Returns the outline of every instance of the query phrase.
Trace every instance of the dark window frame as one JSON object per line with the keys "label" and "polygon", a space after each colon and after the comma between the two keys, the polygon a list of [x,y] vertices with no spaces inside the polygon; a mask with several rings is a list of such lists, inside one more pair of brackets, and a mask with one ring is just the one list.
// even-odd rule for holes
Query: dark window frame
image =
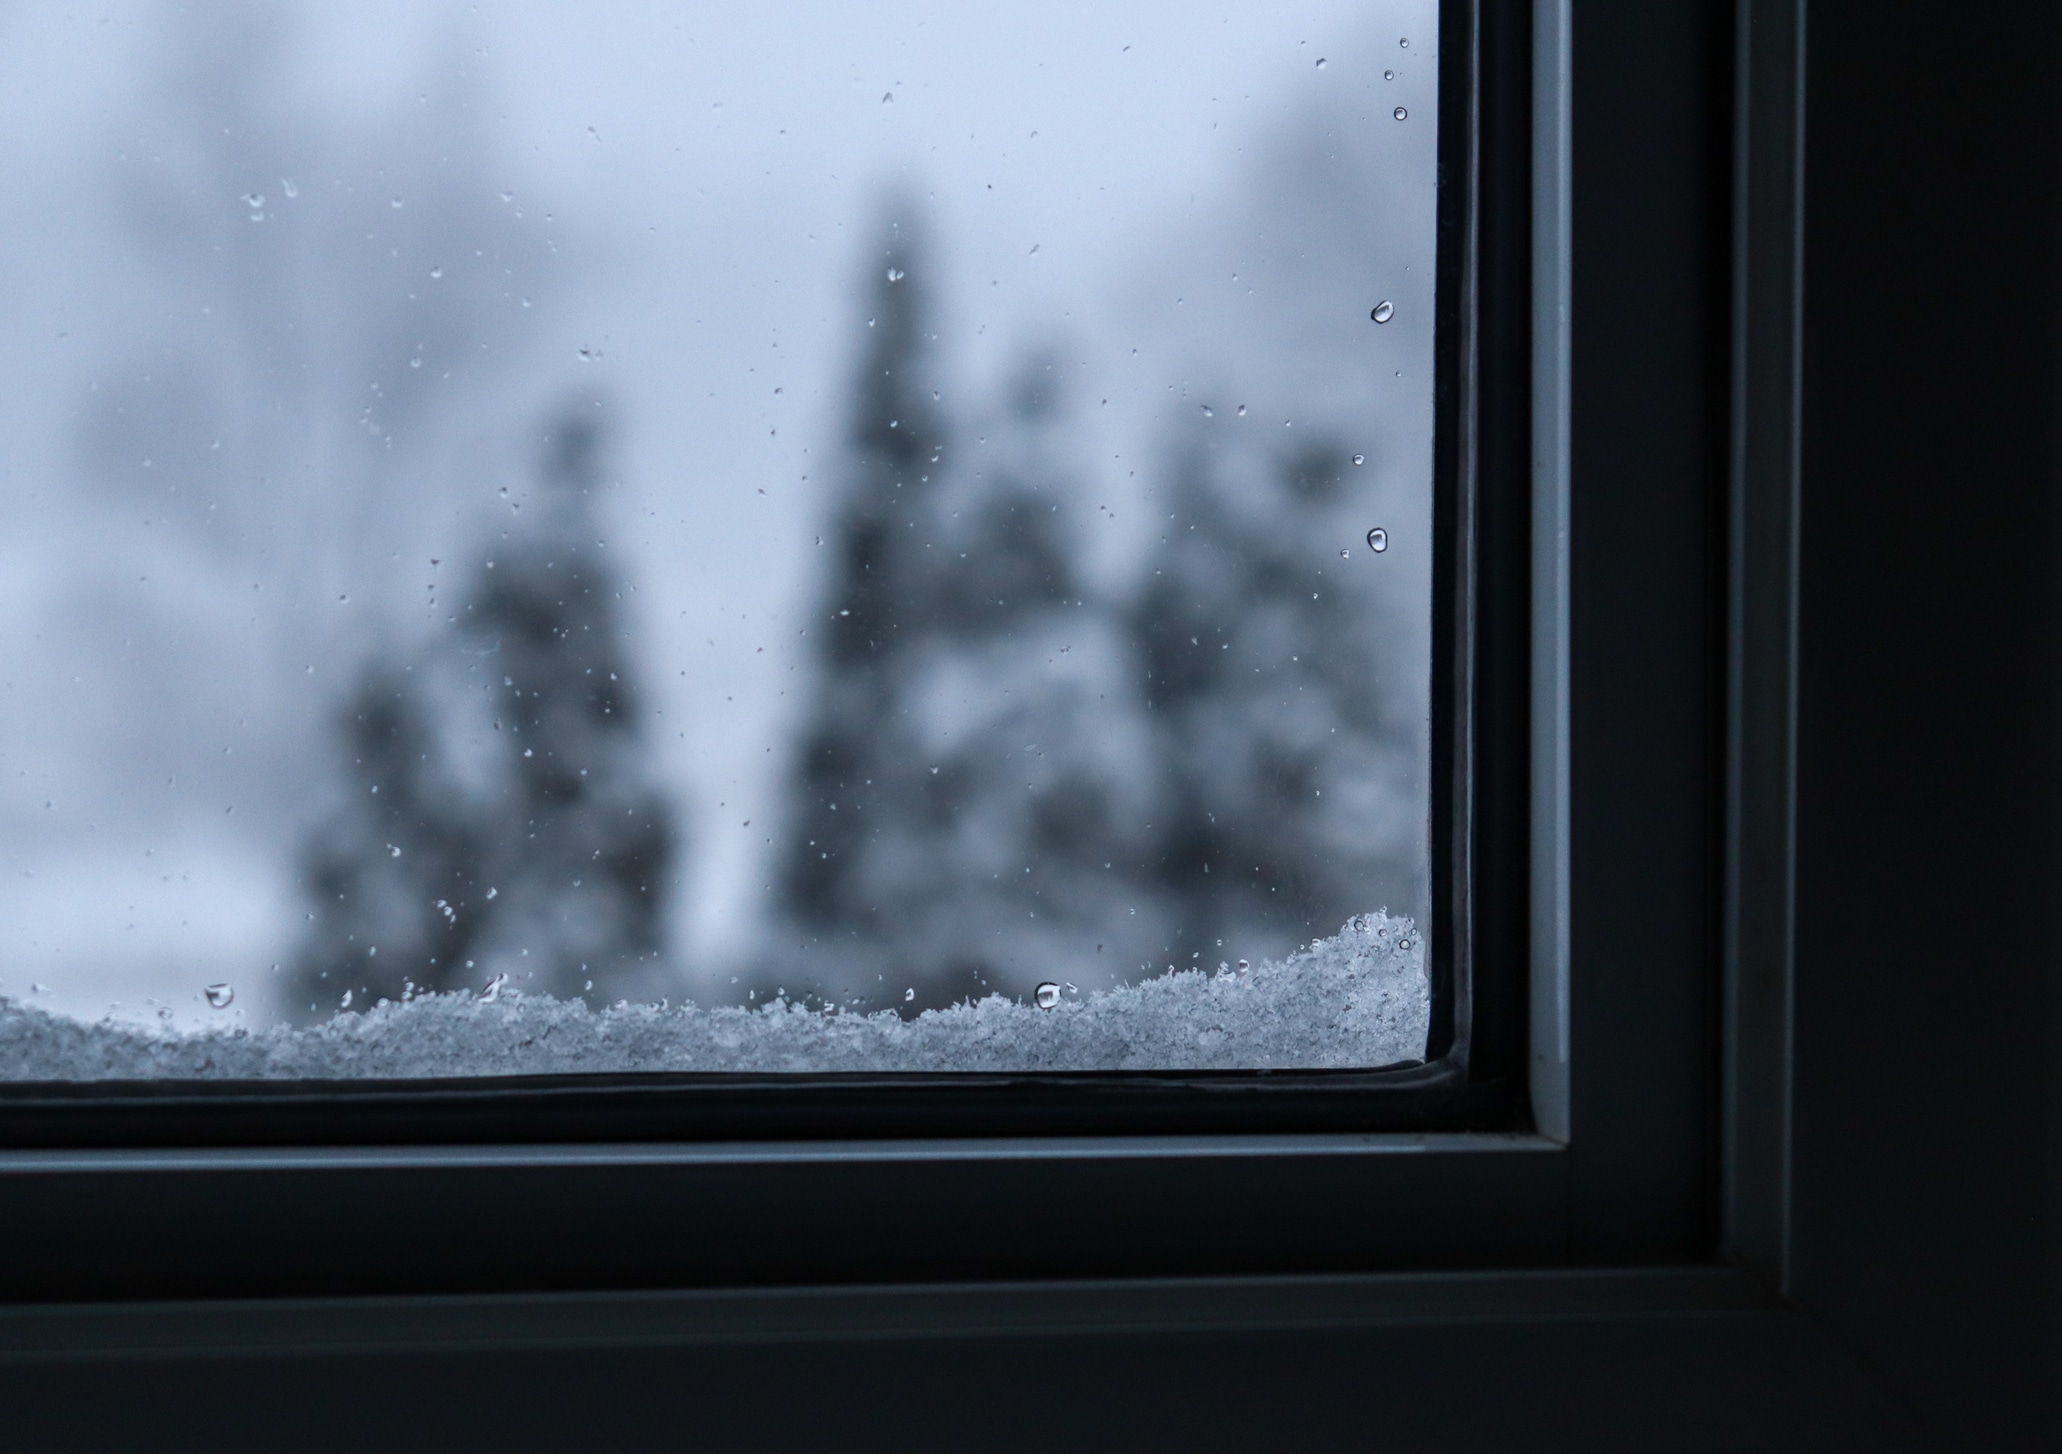
{"label": "dark window frame", "polygon": [[1530,409],[1530,44],[1524,13],[1462,0],[1442,6],[1433,538],[1434,590],[1431,763],[1431,1030],[1424,1056],[1365,1070],[969,1073],[591,1074],[394,1081],[0,1083],[0,1149],[673,1142],[970,1137],[1521,1131],[1531,1126],[1526,1077],[1529,870],[1530,496],[1534,481],[1524,449]]}
{"label": "dark window frame", "polygon": [[[1450,418],[1439,448],[1458,477],[1481,483],[1441,525],[1454,565],[1495,608],[1450,616],[1455,783],[1440,847],[1471,892],[1435,930],[1471,1071],[1507,1091],[1473,1114],[1366,1093],[1385,1077],[1260,1076],[1132,1078],[1121,1112],[1095,1086],[988,1076],[957,1086],[961,1110],[915,1127],[879,1110],[910,1089],[878,1080],[823,1086],[738,1085],[724,1138],[642,1084],[300,1087],[204,1107],[215,1138],[150,1130],[165,1107],[120,1086],[11,1106],[14,1148],[0,1154],[0,1237],[45,1253],[0,1266],[0,1296],[10,1300],[477,1294],[1130,1277],[1363,1275],[1413,1270],[1671,1265],[1705,1271],[1667,1283],[1695,1304],[1754,1302],[1781,1274],[1748,1230],[1772,1203],[1756,1168],[1783,1155],[1755,1140],[1775,1031],[1742,963],[1756,951],[1740,933],[1730,968],[1716,951],[1722,919],[1758,916],[1766,887],[1726,861],[1727,845],[1786,841],[1787,781],[1739,765],[1787,761],[1789,640],[1780,621],[1741,615],[1742,577],[1785,589],[1787,560],[1761,542],[1794,508],[1794,471],[1761,462],[1793,422],[1746,385],[1794,371],[1794,271],[1794,197],[1760,179],[1794,165],[1796,95],[1747,72],[1734,152],[1732,38],[1717,10],[1618,22],[1621,34],[1576,36],[1567,13],[1448,1],[1446,46],[1482,69],[1480,125],[1445,127],[1441,159],[1470,176],[1469,232],[1442,240],[1449,256],[1479,260],[1462,289],[1441,288]],[[1728,499],[1755,524],[1727,588]],[[1534,1130],[1518,1093],[1529,1012]],[[1441,1093],[1439,1065],[1385,1074]],[[360,1133],[338,1132],[338,1095],[354,1106]],[[1490,958],[1533,974],[1477,975]]]}

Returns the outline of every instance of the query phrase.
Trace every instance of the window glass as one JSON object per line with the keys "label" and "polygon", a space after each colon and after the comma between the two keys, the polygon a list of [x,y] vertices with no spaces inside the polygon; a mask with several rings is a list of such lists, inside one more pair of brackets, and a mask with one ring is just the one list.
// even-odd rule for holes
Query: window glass
{"label": "window glass", "polygon": [[1422,1054],[1425,1041],[1437,15],[1433,0],[943,6],[824,2],[741,8],[590,4],[12,7],[0,24],[9,195],[0,529],[0,1076],[391,1075],[600,1070],[1376,1065]]}

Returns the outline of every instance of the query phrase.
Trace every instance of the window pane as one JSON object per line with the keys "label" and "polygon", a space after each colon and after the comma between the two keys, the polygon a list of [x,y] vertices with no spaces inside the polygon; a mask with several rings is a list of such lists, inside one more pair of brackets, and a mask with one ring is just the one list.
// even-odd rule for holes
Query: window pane
{"label": "window pane", "polygon": [[735,11],[597,4],[16,8],[3,20],[10,193],[6,345],[0,1075],[464,1074],[577,1070],[1373,1065],[1424,1050],[1437,15],[1434,0],[1304,0],[1266,7],[1103,1],[1016,7],[802,4]]}

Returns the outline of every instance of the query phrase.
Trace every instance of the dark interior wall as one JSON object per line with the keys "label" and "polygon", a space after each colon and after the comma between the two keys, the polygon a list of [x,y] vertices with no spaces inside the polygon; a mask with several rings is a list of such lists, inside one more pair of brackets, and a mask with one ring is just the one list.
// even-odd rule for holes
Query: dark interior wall
{"label": "dark interior wall", "polygon": [[1797,983],[1795,1288],[1801,1300],[1882,1371],[1944,1443],[1963,1448],[2031,1448],[2056,1437],[2054,1349],[2057,995],[2058,639],[2058,283],[2062,283],[2061,8],[2044,4],[1994,5],[1951,15],[1931,8],[1828,0],[1809,7]]}

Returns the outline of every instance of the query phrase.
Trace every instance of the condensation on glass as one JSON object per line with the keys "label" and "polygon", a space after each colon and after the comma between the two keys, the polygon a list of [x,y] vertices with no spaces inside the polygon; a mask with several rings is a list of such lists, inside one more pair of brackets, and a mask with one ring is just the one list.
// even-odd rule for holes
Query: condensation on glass
{"label": "condensation on glass", "polygon": [[826,3],[775,7],[162,5],[12,9],[0,22],[9,208],[0,652],[0,1076],[435,1074],[525,1070],[1377,1064],[1424,1050],[1437,12],[1433,0],[936,7]]}

